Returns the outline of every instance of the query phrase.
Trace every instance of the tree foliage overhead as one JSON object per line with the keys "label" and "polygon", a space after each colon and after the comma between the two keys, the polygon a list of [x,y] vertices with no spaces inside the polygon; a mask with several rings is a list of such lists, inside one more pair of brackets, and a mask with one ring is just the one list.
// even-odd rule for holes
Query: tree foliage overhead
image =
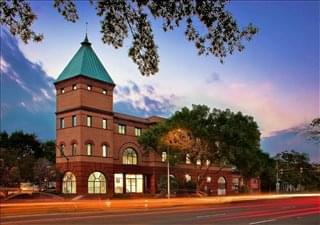
{"label": "tree foliage overhead", "polygon": [[[170,0],[166,1],[148,0],[97,0],[99,1],[88,0],[95,9],[98,16],[101,17],[101,27],[102,41],[116,48],[122,47],[125,39],[131,37],[132,43],[129,49],[129,56],[137,65],[142,75],[151,75],[157,73],[159,69],[159,57],[156,43],[155,43],[152,25],[152,20],[158,20],[162,21],[162,28],[165,32],[173,30],[184,25],[184,33],[187,40],[193,42],[195,47],[200,55],[212,55],[220,59],[221,63],[227,55],[232,54],[236,51],[241,51],[245,48],[243,41],[250,41],[257,32],[259,30],[251,23],[242,28],[238,24],[233,16],[226,8],[229,1],[225,0],[204,0],[200,1],[194,0]],[[3,0],[0,4],[1,25],[6,25],[12,34],[19,37],[26,43],[31,40],[40,42],[43,38],[43,34],[37,34],[31,29],[32,24],[37,18],[31,7],[29,2],[22,0],[7,1]],[[79,18],[77,10],[76,1],[72,0],[54,0],[53,5],[57,10],[67,21],[76,22]]]}

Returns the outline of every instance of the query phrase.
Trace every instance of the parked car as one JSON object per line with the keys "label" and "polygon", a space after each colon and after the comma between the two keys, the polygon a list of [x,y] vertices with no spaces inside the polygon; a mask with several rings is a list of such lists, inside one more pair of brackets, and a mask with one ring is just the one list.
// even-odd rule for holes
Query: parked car
{"label": "parked car", "polygon": [[27,182],[25,183],[20,183],[20,192],[23,193],[27,193],[31,194],[34,193],[38,193],[40,190],[39,186],[37,185],[32,184],[32,183]]}

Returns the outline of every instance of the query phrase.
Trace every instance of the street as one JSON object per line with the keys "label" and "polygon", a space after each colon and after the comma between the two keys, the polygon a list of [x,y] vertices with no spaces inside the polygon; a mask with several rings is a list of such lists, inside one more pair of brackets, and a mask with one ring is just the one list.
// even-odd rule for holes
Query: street
{"label": "street", "polygon": [[[133,204],[127,204],[131,200],[124,200],[125,206],[113,208],[102,208],[101,205],[95,210],[90,209],[86,210],[80,210],[81,206],[76,210],[67,212],[63,211],[59,212],[56,210],[51,213],[47,211],[28,213],[21,213],[21,210],[17,216],[12,212],[4,215],[2,211],[1,224],[57,224],[61,225],[68,224],[94,225],[95,224],[137,224],[141,225],[152,224],[247,224],[251,225],[260,224],[275,224],[282,225],[286,224],[295,225],[320,225],[320,205],[318,196],[311,197],[301,197],[277,199],[267,199],[218,204],[206,204],[204,203],[192,205],[176,205],[164,206],[163,204],[158,207],[149,207],[149,201],[144,201],[144,207],[137,207]],[[90,201],[95,203],[95,200]]]}

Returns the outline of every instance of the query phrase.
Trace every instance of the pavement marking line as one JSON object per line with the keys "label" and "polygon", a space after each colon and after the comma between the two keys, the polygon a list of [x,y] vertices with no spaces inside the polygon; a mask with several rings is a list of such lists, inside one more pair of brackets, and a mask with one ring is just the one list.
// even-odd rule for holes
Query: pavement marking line
{"label": "pavement marking line", "polygon": [[226,213],[219,213],[221,214],[216,214],[202,215],[196,216],[197,219],[199,219],[213,217],[226,215]]}
{"label": "pavement marking line", "polygon": [[268,219],[270,220],[266,220],[254,222],[249,223],[249,225],[253,225],[258,224],[272,222],[277,220],[275,219]]}

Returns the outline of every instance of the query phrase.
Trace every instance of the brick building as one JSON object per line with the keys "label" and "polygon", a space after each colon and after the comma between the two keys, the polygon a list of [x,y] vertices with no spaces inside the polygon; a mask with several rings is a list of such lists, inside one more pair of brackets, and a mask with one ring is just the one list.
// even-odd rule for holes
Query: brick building
{"label": "brick building", "polygon": [[[113,92],[115,84],[93,50],[86,36],[79,49],[55,82],[56,92],[56,137],[57,149],[56,160],[57,166],[63,176],[57,187],[64,194],[102,194],[110,196],[117,194],[155,193],[159,191],[158,184],[161,176],[166,176],[166,169],[165,154],[161,155],[154,153],[145,154],[137,142],[137,137],[152,125],[161,122],[164,118],[156,117],[142,118],[113,112]],[[230,167],[217,172],[218,168],[211,166],[202,189],[214,195],[222,195],[236,192],[239,182],[239,178],[233,175]],[[195,166],[187,163],[171,168],[171,174],[182,182],[197,179]]]}

